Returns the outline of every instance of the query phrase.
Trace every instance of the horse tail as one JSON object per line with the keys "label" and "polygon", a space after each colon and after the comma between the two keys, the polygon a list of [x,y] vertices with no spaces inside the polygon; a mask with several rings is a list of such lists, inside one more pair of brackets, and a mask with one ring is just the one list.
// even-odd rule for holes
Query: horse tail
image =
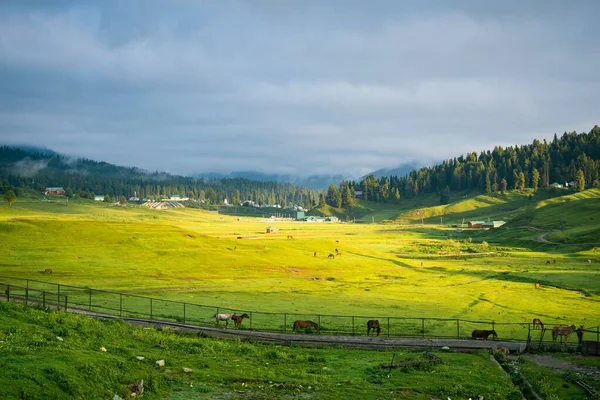
{"label": "horse tail", "polygon": [[377,336],[379,336],[381,331],[381,329],[379,325],[377,325]]}

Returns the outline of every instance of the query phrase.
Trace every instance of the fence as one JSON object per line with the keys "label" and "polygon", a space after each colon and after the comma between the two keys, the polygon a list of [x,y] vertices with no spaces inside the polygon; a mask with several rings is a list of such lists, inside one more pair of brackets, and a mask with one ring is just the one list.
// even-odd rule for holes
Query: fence
{"label": "fence", "polygon": [[[215,313],[246,313],[251,317],[243,323],[241,329],[246,329],[269,332],[292,332],[294,320],[310,320],[316,322],[320,328],[319,334],[330,335],[367,335],[367,320],[379,320],[382,336],[395,337],[470,339],[472,331],[476,329],[495,330],[502,341],[523,341],[540,346],[545,342],[552,342],[551,334],[544,337],[545,330],[534,330],[530,322],[512,323],[442,318],[428,318],[377,316],[357,316],[321,314],[279,313],[262,312],[196,304],[137,295],[19,278],[0,277],[0,299],[22,301],[29,305],[69,310],[81,310],[124,317],[144,318],[200,326],[215,326]],[[594,330],[586,329],[586,336],[595,336],[596,342],[600,342],[600,326]],[[564,325],[564,321],[555,323]],[[220,326],[224,326],[225,322],[220,322]]]}

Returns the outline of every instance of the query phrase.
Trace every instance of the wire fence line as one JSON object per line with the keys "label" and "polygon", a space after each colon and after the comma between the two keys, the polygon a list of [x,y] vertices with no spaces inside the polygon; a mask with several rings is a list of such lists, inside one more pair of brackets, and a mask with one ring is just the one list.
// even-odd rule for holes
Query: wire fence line
{"label": "wire fence line", "polygon": [[[546,330],[538,329],[529,322],[503,322],[446,318],[367,316],[274,312],[266,312],[197,304],[138,295],[20,278],[0,276],[0,297],[8,301],[15,300],[22,301],[29,305],[69,310],[76,309],[124,317],[145,318],[160,321],[181,323],[198,326],[210,326],[233,327],[233,321],[217,322],[213,315],[223,313],[249,314],[249,319],[243,321],[239,329],[246,329],[269,332],[292,333],[295,320],[309,320],[317,323],[320,328],[317,332],[309,328],[300,332],[327,335],[366,335],[368,320],[378,320],[382,336],[393,337],[470,339],[474,330],[495,330],[500,340],[507,341],[525,341],[539,345],[552,341],[552,334],[545,334]],[[585,328],[585,335],[600,343],[600,327]],[[555,325],[565,325],[565,320],[555,320]],[[559,343],[564,341],[561,335]]]}

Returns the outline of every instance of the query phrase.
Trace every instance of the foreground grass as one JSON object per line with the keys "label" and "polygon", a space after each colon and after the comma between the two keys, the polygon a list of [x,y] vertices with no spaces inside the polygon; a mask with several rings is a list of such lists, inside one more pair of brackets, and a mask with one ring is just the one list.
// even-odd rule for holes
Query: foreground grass
{"label": "foreground grass", "polygon": [[[499,368],[490,361],[488,354],[435,353],[444,361],[439,365],[415,369],[387,371],[379,365],[392,359],[391,352],[337,349],[315,349],[256,344],[237,341],[227,341],[180,334],[167,330],[160,331],[131,326],[121,322],[93,320],[87,317],[34,309],[11,303],[0,303],[0,391],[1,399],[107,399],[118,393],[123,398],[130,397],[126,386],[143,378],[145,385],[144,398],[198,399],[213,398],[304,398],[337,399],[342,391],[345,398],[390,399],[470,398],[482,395],[487,399],[506,399],[515,389]],[[396,351],[395,361],[418,359],[421,355],[417,352]],[[166,368],[155,367],[154,360],[166,360]],[[189,374],[183,373],[183,367],[193,369]],[[103,346],[108,350],[104,353],[98,349]],[[136,356],[146,357],[141,362]],[[163,347],[156,346],[162,341]]]}

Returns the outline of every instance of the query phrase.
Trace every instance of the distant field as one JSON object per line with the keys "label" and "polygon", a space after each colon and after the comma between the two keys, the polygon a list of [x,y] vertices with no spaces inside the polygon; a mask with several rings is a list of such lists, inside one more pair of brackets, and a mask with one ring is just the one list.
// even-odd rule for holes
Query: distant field
{"label": "distant field", "polygon": [[[420,225],[275,222],[254,218],[227,216],[201,210],[183,209],[160,211],[131,206],[123,208],[88,202],[58,203],[31,201],[0,207],[0,275],[23,277],[159,297],[174,300],[254,311],[405,317],[432,317],[521,322],[537,317],[552,322],[600,325],[600,252],[598,247],[544,244],[536,239],[546,232],[543,227],[532,230],[517,227],[513,221],[496,232],[462,231],[432,224],[436,217]],[[502,207],[512,210],[538,203],[513,193],[515,204],[509,202]],[[457,215],[488,216],[486,207],[465,211],[459,203],[454,205]],[[268,224],[281,228],[277,234],[265,234]],[[342,255],[333,259],[326,258],[337,249]],[[53,268],[53,275],[41,274],[45,268]],[[473,200],[473,204],[485,204],[485,198]],[[542,282],[542,289],[534,290],[534,282]],[[500,207],[490,200],[490,207]]]}

